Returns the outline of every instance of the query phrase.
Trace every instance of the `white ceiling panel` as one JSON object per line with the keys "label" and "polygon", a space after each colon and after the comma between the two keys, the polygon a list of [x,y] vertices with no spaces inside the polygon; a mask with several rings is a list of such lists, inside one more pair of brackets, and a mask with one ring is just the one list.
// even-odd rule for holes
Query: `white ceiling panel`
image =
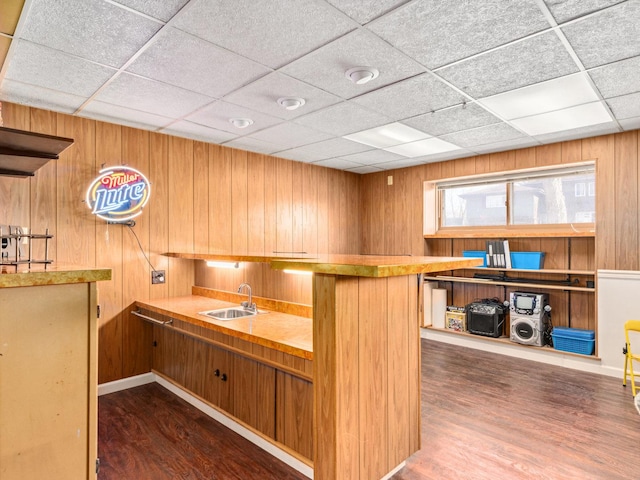
{"label": "white ceiling panel", "polygon": [[548,32],[488,53],[439,70],[436,73],[473,97],[477,98],[489,96],[577,72],[579,69],[554,32]]}
{"label": "white ceiling panel", "polygon": [[340,136],[390,123],[390,119],[380,114],[371,111],[349,102],[344,102],[296,119],[295,122],[333,135]]}
{"label": "white ceiling panel", "polygon": [[308,127],[289,122],[285,122],[247,136],[251,138],[270,142],[280,146],[277,151],[280,151],[293,148],[310,143],[314,143],[331,138],[331,136]]}
{"label": "white ceiling panel", "polygon": [[118,3],[162,21],[167,21],[177,13],[189,0],[164,0],[160,1],[156,0],[112,0]]}
{"label": "white ceiling panel", "polygon": [[540,142],[530,137],[522,137],[518,138],[481,145],[472,148],[472,150],[478,154],[482,154],[498,152],[506,150],[525,148],[540,145]]}
{"label": "white ceiling panel", "polygon": [[359,23],[363,25],[398,6],[407,2],[409,0],[327,0],[333,5],[348,15]]}
{"label": "white ceiling panel", "polygon": [[533,137],[540,142],[545,144],[571,140],[590,136],[603,135],[619,132],[620,131],[617,122],[605,122],[605,123],[572,129],[537,136]]}
{"label": "white ceiling panel", "polygon": [[565,26],[562,31],[586,68],[590,68],[619,60],[640,55],[640,2],[636,0],[630,0],[607,9],[598,14]]}
{"label": "white ceiling panel", "polygon": [[524,136],[521,132],[504,123],[500,123],[476,128],[444,135],[439,138],[458,146],[471,149],[475,151],[475,146],[514,139]]}
{"label": "white ceiling panel", "polygon": [[339,158],[334,158],[332,159],[322,160],[314,163],[314,165],[322,166],[324,167],[345,170],[358,167],[362,167],[362,165]]}
{"label": "white ceiling panel", "polygon": [[601,101],[594,102],[530,116],[513,120],[512,124],[529,135],[536,136],[578,128],[605,123],[612,121],[611,116]]}
{"label": "white ceiling panel", "polygon": [[160,33],[151,46],[142,53],[126,70],[145,77],[160,81],[209,96],[218,98],[272,71],[257,63],[227,51],[199,38],[175,29],[167,28]]}
{"label": "white ceiling panel", "polygon": [[27,40],[113,67],[120,67],[161,28],[162,24],[148,19],[102,0],[85,0],[81,1],[67,0],[48,1],[44,0],[34,0],[20,36]]}
{"label": "white ceiling panel", "polygon": [[5,79],[0,86],[0,100],[9,100],[15,103],[54,111],[63,113],[72,114],[85,102],[86,98],[56,91],[29,84],[14,81],[9,79]]}
{"label": "white ceiling panel", "polygon": [[329,158],[337,157],[351,154],[371,150],[369,146],[341,138],[332,139],[306,145],[283,151],[277,153],[277,155],[286,158],[294,159],[299,159],[303,161],[317,161]]}
{"label": "white ceiling panel", "polygon": [[172,119],[165,117],[120,106],[97,101],[93,101],[85,108],[80,112],[80,116],[111,123],[115,123],[137,128],[155,130],[165,126],[172,122]]}
{"label": "white ceiling panel", "polygon": [[410,167],[427,163],[421,158],[410,158],[402,157],[401,159],[390,162],[383,163],[377,164],[375,166],[384,170],[391,170]]}
{"label": "white ceiling panel", "polygon": [[637,117],[631,118],[630,118],[619,121],[619,123],[624,130],[627,131],[638,129],[640,129],[640,116]]}
{"label": "white ceiling panel", "polygon": [[500,122],[500,119],[488,112],[483,108],[474,103],[457,106],[438,111],[432,113],[428,113],[404,120],[401,122],[423,131],[431,135],[436,136],[442,135],[456,131],[466,130],[481,126],[488,125]]}
{"label": "white ceiling panel", "polygon": [[210,97],[155,81],[128,74],[122,73],[96,96],[96,100],[172,118],[180,118],[214,100]]}
{"label": "white ceiling panel", "polygon": [[[281,123],[281,119],[269,116],[244,107],[220,101],[217,101],[212,104],[205,107],[184,118],[188,121],[212,128],[243,136],[248,135],[256,131]],[[253,124],[241,129],[234,126],[230,121],[233,118],[247,118],[253,120]]]}
{"label": "white ceiling panel", "polygon": [[343,156],[342,155],[341,159],[363,165],[373,165],[407,158],[400,155],[377,149],[364,152]]}
{"label": "white ceiling panel", "polygon": [[543,0],[546,4],[556,21],[560,24],[581,16],[587,14],[603,9],[626,0]]}
{"label": "white ceiling panel", "polygon": [[237,135],[219,130],[200,125],[183,120],[181,120],[172,124],[166,128],[162,129],[160,133],[164,133],[189,138],[205,142],[219,144],[233,139],[237,137]]}
{"label": "white ceiling panel", "polygon": [[606,101],[617,120],[621,120],[630,118],[640,116],[640,92],[637,93],[611,98]]}
{"label": "white ceiling panel", "polygon": [[265,154],[272,154],[279,150],[281,147],[273,143],[247,137],[240,137],[225,143],[224,146]]}
{"label": "white ceiling panel", "polygon": [[640,91],[640,57],[635,57],[630,59],[624,60],[606,65],[589,71],[589,74],[597,87],[604,98],[608,98],[623,95]]}
{"label": "white ceiling panel", "polygon": [[325,3],[308,0],[239,0],[232,1],[216,0],[192,0],[196,3],[176,19],[174,26],[188,32],[273,68],[279,67],[337,38],[354,29],[358,25]]}
{"label": "white ceiling panel", "polygon": [[366,174],[379,172],[383,171],[383,169],[375,167],[376,166],[361,166],[359,167],[351,168],[347,169],[347,171],[359,174]]}
{"label": "white ceiling panel", "polygon": [[81,96],[88,98],[106,82],[116,72],[114,70],[65,53],[22,40],[17,40],[13,46],[15,59],[8,68],[6,78],[18,80],[28,78],[35,85],[65,93]]}
{"label": "white ceiling panel", "polygon": [[549,27],[543,14],[534,1],[490,0],[479,1],[442,0],[414,2],[399,9],[370,25],[371,30],[400,50],[406,53],[431,69],[436,68],[537,32]]}
{"label": "white ceiling panel", "polygon": [[[274,72],[226,96],[223,100],[240,105],[277,117],[288,120],[317,110],[342,101],[341,97],[338,97],[306,83],[302,82],[280,73]],[[305,104],[295,110],[288,110],[277,104],[277,100],[284,97],[297,97],[305,100]]]}
{"label": "white ceiling panel", "polygon": [[471,157],[475,155],[475,152],[467,149],[459,149],[454,151],[434,154],[422,156],[412,160],[420,161],[423,163],[431,163],[439,161],[455,159],[458,158]]}
{"label": "white ceiling panel", "polygon": [[[344,98],[350,98],[415,75],[423,72],[424,68],[417,63],[409,59],[376,36],[365,30],[357,30],[282,68],[281,71],[293,77]],[[366,66],[376,68],[381,73],[378,77],[363,85],[357,85],[346,78],[345,73],[348,69],[359,66]]]}
{"label": "white ceiling panel", "polygon": [[458,104],[462,104],[466,98],[429,73],[425,73],[363,95],[352,99],[351,101],[358,104],[391,117],[395,120],[399,120],[419,115],[426,111],[432,111]]}

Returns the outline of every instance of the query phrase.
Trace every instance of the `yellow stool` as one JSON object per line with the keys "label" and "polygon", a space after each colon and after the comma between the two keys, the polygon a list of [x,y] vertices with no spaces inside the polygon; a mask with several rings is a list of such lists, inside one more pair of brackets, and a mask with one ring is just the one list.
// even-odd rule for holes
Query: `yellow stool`
{"label": "yellow stool", "polygon": [[640,374],[634,374],[633,367],[633,362],[636,361],[640,362],[640,355],[631,353],[630,332],[637,332],[637,335],[640,336],[640,320],[629,320],[624,323],[625,335],[625,346],[622,351],[625,355],[625,364],[624,371],[623,386],[626,386],[627,377],[630,377],[632,388],[632,394],[635,398],[637,390],[635,383],[635,377],[640,375]]}

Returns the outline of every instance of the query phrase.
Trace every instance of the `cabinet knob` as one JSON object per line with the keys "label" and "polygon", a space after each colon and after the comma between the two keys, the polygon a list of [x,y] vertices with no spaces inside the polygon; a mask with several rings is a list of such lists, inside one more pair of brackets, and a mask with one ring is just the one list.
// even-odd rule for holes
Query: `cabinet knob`
{"label": "cabinet knob", "polygon": [[224,372],[221,376],[221,380],[223,381],[227,381],[227,374],[225,373]]}
{"label": "cabinet knob", "polygon": [[215,369],[214,372],[214,376],[219,377],[220,375],[220,371],[219,369]]}

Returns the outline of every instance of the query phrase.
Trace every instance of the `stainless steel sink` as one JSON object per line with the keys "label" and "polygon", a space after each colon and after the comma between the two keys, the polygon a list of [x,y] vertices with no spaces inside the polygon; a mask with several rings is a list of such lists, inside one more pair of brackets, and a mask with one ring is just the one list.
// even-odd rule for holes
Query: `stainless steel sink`
{"label": "stainless steel sink", "polygon": [[229,307],[225,308],[200,312],[198,313],[215,319],[224,321],[229,320],[250,316],[254,316],[258,314],[257,310],[256,312],[248,310],[241,307]]}

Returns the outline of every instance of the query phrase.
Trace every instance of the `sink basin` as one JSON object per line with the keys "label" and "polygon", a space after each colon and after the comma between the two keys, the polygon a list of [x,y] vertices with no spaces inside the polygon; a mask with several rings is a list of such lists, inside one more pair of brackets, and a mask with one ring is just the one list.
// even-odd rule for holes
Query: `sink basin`
{"label": "sink basin", "polygon": [[257,315],[257,312],[248,311],[243,308],[239,307],[229,307],[227,308],[218,309],[200,312],[198,313],[219,320],[231,320],[243,317],[252,316]]}

